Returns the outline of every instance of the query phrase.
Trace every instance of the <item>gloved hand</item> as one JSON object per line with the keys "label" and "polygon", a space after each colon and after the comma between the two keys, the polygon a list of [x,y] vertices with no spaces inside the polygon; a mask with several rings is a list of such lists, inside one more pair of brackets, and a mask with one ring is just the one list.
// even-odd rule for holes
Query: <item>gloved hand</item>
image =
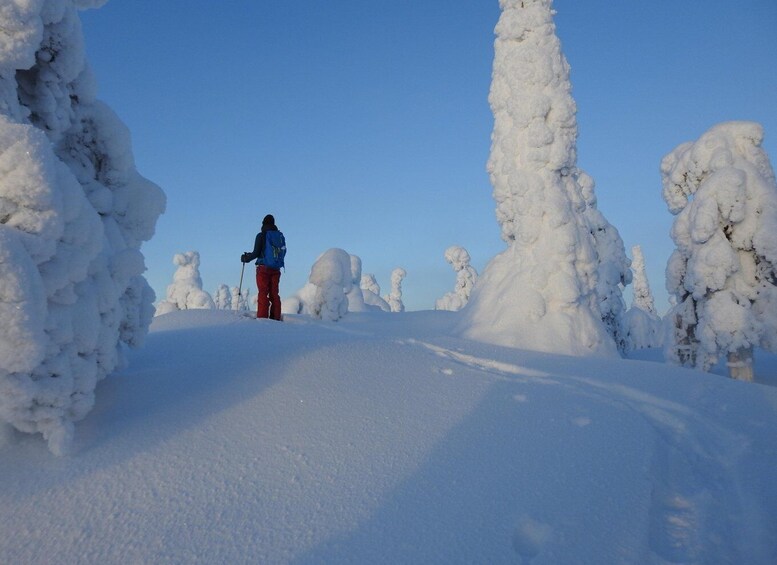
{"label": "gloved hand", "polygon": [[249,253],[245,252],[241,255],[241,262],[243,263],[247,263],[251,260],[249,258]]}

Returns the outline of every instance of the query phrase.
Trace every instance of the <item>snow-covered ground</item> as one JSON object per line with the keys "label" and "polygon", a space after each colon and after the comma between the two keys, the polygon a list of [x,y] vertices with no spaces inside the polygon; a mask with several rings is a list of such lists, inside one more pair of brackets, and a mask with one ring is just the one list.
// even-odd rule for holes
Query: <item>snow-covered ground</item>
{"label": "snow-covered ground", "polygon": [[[491,346],[448,336],[456,312],[352,313],[336,324],[288,315],[284,323],[240,317],[227,311],[187,310],[155,318],[145,348],[132,354],[130,368],[98,385],[96,407],[77,427],[73,455],[53,457],[40,437],[6,431],[0,449],[0,564],[118,563],[470,563],[595,564],[634,563],[777,563],[777,388],[740,382],[649,361],[575,358]],[[777,357],[758,353],[756,377],[776,383]],[[657,359],[656,352],[641,352],[643,359]]]}

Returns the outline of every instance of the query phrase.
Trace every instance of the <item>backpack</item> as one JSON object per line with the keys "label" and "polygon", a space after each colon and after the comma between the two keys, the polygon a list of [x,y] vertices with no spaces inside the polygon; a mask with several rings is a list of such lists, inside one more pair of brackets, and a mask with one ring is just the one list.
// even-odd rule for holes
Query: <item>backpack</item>
{"label": "backpack", "polygon": [[280,269],[284,267],[284,260],[286,252],[286,248],[285,239],[283,233],[277,230],[269,230],[265,232],[265,248],[260,263],[270,268],[276,269]]}

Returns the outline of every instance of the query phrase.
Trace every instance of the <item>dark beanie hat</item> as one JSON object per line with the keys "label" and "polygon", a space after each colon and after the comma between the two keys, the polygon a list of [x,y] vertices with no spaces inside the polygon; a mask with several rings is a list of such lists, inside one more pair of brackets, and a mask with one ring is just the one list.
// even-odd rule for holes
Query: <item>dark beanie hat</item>
{"label": "dark beanie hat", "polygon": [[264,226],[270,226],[275,224],[275,221],[273,215],[269,214],[264,217],[262,224]]}

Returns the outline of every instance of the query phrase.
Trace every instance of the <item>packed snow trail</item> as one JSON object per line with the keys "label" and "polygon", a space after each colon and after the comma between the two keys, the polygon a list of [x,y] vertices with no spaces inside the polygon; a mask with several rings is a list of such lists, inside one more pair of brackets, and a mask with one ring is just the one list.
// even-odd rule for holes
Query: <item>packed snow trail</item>
{"label": "packed snow trail", "polygon": [[181,311],[155,319],[146,347],[132,356],[130,370],[101,384],[96,408],[78,428],[74,456],[53,458],[38,437],[9,433],[0,449],[0,562],[18,564],[56,562],[105,563],[546,563],[742,563],[772,565],[777,555],[777,486],[772,479],[777,460],[777,389],[647,362],[574,358],[515,350],[445,336],[456,313],[350,314],[335,324],[289,315],[284,323],[248,319],[225,311]]}

